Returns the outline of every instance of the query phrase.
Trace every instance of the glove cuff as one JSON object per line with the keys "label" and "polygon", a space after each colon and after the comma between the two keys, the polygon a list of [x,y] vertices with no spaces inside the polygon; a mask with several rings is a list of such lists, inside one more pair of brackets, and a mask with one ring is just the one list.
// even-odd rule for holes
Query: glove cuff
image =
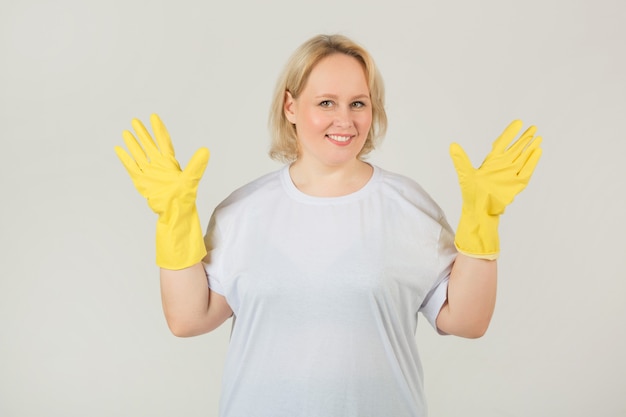
{"label": "glove cuff", "polygon": [[159,217],[156,229],[156,263],[159,267],[167,269],[176,270],[187,268],[201,261],[207,253],[204,242],[203,234],[195,203],[189,207],[184,207],[173,205],[168,211],[168,215]]}
{"label": "glove cuff", "polygon": [[495,216],[486,214],[479,214],[469,211],[464,208],[459,222],[455,237],[455,246],[459,252],[471,257],[490,260],[495,260],[499,255],[499,236],[498,232],[499,216]]}

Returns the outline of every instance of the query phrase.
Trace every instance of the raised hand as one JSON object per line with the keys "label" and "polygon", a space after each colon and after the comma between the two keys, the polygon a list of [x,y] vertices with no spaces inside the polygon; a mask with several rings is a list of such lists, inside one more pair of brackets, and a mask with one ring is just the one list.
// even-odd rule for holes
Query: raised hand
{"label": "raised hand", "polygon": [[462,147],[454,142],[450,147],[450,152],[459,180],[463,201],[462,212],[455,240],[458,250],[467,255],[480,258],[495,259],[499,253],[499,244],[498,227],[499,217],[518,194],[526,187],[541,156],[541,137],[535,136],[536,128],[532,125],[514,142],[522,127],[522,121],[514,120],[495,141],[491,150],[479,168],[474,168]]}
{"label": "raised hand", "polygon": [[199,183],[209,160],[209,150],[202,147],[194,154],[186,168],[182,171],[176,158],[169,134],[158,115],[153,114],[150,119],[156,142],[142,123],[136,119],[131,122],[139,142],[130,131],[123,131],[123,139],[131,155],[117,145],[115,151],[126,169],[139,193],[146,198],[151,209],[159,215],[157,226],[156,241],[157,265],[167,269],[182,269],[197,263],[206,255],[202,231],[196,207],[196,196]]}

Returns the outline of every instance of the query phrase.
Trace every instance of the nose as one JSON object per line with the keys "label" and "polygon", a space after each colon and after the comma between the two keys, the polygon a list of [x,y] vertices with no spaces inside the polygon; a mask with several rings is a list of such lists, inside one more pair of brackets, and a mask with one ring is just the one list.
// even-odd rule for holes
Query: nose
{"label": "nose", "polygon": [[342,106],[338,107],[335,113],[334,124],[338,127],[344,128],[352,126],[352,116],[349,108]]}

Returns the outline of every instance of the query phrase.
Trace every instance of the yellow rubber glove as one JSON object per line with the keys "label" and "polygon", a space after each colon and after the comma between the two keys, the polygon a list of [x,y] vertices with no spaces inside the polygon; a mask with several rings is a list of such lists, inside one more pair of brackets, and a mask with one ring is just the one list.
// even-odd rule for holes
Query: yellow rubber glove
{"label": "yellow rubber glove", "polygon": [[142,123],[136,119],[132,119],[132,126],[140,141],[141,145],[130,131],[123,131],[123,138],[131,157],[121,147],[116,146],[115,151],[130,175],[135,186],[141,195],[146,198],[150,207],[158,216],[156,231],[156,264],[162,268],[176,270],[191,266],[199,262],[206,254],[202,230],[196,206],[196,195],[198,186],[209,159],[209,150],[202,147],[194,154],[186,168],[182,171],[177,161],[169,135],[161,119],[154,113],[150,119],[156,142],[152,138]]}
{"label": "yellow rubber glove", "polygon": [[474,168],[462,147],[454,142],[450,147],[450,154],[457,172],[461,190],[463,203],[461,216],[455,237],[455,245],[460,252],[473,257],[493,260],[498,257],[500,249],[498,231],[499,216],[504,213],[505,207],[513,201],[514,197],[526,187],[541,155],[541,137],[535,137],[536,128],[532,125],[511,146],[511,143],[522,129],[522,122],[516,119],[508,126],[494,143],[491,151],[478,169]]}

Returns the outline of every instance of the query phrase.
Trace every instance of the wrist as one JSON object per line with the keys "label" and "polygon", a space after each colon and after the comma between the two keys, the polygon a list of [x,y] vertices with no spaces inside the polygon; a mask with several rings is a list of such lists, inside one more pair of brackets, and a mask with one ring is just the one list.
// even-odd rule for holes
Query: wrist
{"label": "wrist", "polygon": [[499,219],[499,215],[490,215],[486,213],[477,212],[464,207],[460,218],[455,237],[455,245],[458,251],[468,256],[472,257],[492,260],[497,258],[499,254],[499,235],[498,231]]}
{"label": "wrist", "polygon": [[168,269],[177,270],[185,268],[195,264],[201,261],[207,253],[205,247],[203,233],[199,217],[195,205],[189,206],[177,206],[168,211],[167,216],[163,215],[158,218],[156,230],[156,262],[158,266]]}

